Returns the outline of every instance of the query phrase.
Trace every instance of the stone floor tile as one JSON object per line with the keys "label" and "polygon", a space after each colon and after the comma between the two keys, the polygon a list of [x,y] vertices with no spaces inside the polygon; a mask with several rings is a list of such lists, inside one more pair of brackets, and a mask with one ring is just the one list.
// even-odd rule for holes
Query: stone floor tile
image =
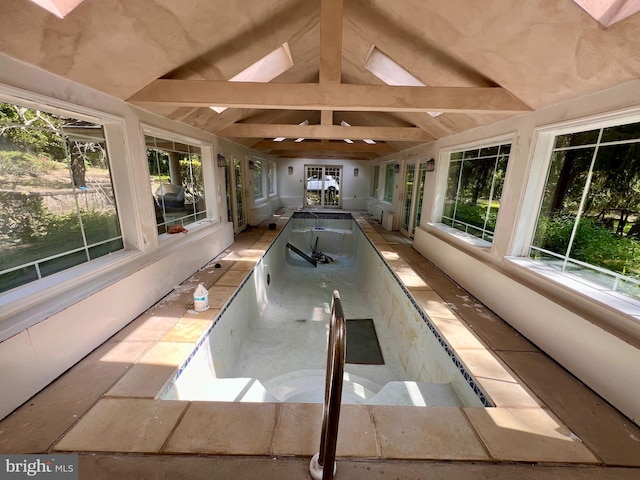
{"label": "stone floor tile", "polygon": [[310,457],[318,452],[320,440],[323,406],[318,403],[282,403],[279,408],[278,417],[273,440],[272,455],[305,455]]}
{"label": "stone floor tile", "polygon": [[204,288],[210,288],[223,274],[225,270],[221,268],[215,268],[215,263],[206,266],[199,271],[194,274],[190,279],[196,286],[201,283],[206,287]]}
{"label": "stone floor tile", "polygon": [[111,340],[106,342],[84,359],[83,362],[89,362],[93,361],[119,363],[124,364],[134,364],[141,359],[144,355],[155,343],[151,341],[117,341]]}
{"label": "stone floor tile", "polygon": [[238,287],[247,276],[247,271],[230,269],[231,270],[226,271],[215,284],[218,287],[223,286]]}
{"label": "stone floor tile", "polygon": [[337,457],[378,457],[382,453],[378,451],[375,435],[375,431],[369,409],[359,405],[343,404],[341,408],[337,447]]}
{"label": "stone floor tile", "polygon": [[255,251],[262,251],[264,255],[264,253],[270,246],[272,242],[272,240],[266,239],[267,240],[260,239],[252,245],[251,249]]}
{"label": "stone floor tile", "polygon": [[119,452],[158,452],[161,448],[188,404],[187,402],[164,401],[141,399],[102,399],[90,410],[53,449],[57,451],[96,451]]}
{"label": "stone floor tile", "polygon": [[81,454],[79,458],[79,480],[188,480],[201,479],[224,480],[309,480],[309,458],[263,458],[224,456],[208,457],[197,456],[141,455],[129,455],[125,456],[101,454]]}
{"label": "stone floor tile", "polygon": [[160,340],[162,342],[180,342],[195,343],[208,331],[212,324],[212,321],[193,318],[182,317]]}
{"label": "stone floor tile", "polygon": [[464,408],[465,412],[493,459],[500,461],[557,462],[596,464],[600,462],[586,446],[581,442],[579,438],[560,422],[548,410],[537,408]]}
{"label": "stone floor tile", "polygon": [[241,259],[234,262],[233,263],[230,268],[231,270],[235,270],[250,271],[256,264],[256,262],[252,260],[243,260]]}
{"label": "stone floor tile", "polygon": [[209,309],[201,312],[198,312],[192,309],[188,309],[183,315],[180,319],[181,320],[185,319],[190,320],[207,320],[212,321],[216,319],[220,313],[221,309],[219,308],[214,308],[210,307]]}
{"label": "stone floor tile", "polygon": [[338,461],[336,478],[354,480],[384,480],[391,479],[414,480],[640,480],[640,470],[574,466],[557,466],[526,464],[492,464],[464,462],[450,462],[388,461],[381,462],[347,461]]}
{"label": "stone floor tile", "polygon": [[[304,455],[311,456],[319,451],[323,408],[322,404],[304,403],[284,403],[280,406],[272,450],[273,455]],[[374,457],[378,456],[373,426],[369,412],[366,407],[344,404],[341,409],[336,455],[340,457]]]}
{"label": "stone floor tile", "polygon": [[104,394],[109,397],[131,397],[152,399],[155,398],[177,371],[178,367],[174,366],[143,364],[136,364],[130,368],[122,378]]}
{"label": "stone floor tile", "polygon": [[[219,456],[211,457],[148,455],[138,455],[132,454],[124,456],[97,453],[99,454],[81,454],[79,458],[79,480],[107,480],[120,479],[143,480],[179,480],[211,478],[217,480],[292,480],[309,479],[309,457],[272,457],[266,458]],[[489,464],[445,462],[389,461],[378,462],[350,460],[338,460],[336,479],[363,480],[384,480],[391,479],[414,480],[575,480],[640,480],[640,469],[614,468],[557,466],[522,464]]]}
{"label": "stone floor tile", "polygon": [[458,316],[462,318],[481,339],[494,350],[539,351],[535,346],[461,287],[455,283],[432,263],[427,260],[410,245],[398,245],[396,250],[429,284],[442,298]]}
{"label": "stone floor tile", "polygon": [[423,290],[431,291],[432,289],[427,282],[414,272],[412,268],[408,266],[403,266],[393,265],[392,268],[397,276],[406,287],[412,292],[416,291]]}
{"label": "stone floor tile", "polygon": [[270,453],[272,437],[275,426],[277,404],[268,403],[193,402],[172,435],[165,449],[166,453],[205,453],[227,455],[231,454],[240,455],[266,455]]}
{"label": "stone floor tile", "polygon": [[460,409],[449,407],[432,407],[428,408],[393,406],[371,406],[374,423],[382,451],[382,456],[387,459],[430,459],[467,460],[487,460],[488,456],[476,436],[471,426]]}
{"label": "stone floor tile", "polygon": [[466,324],[456,317],[452,315],[442,317],[431,315],[429,317],[438,330],[443,334],[447,341],[455,350],[464,348],[481,349],[487,348],[480,340]]}
{"label": "stone floor tile", "polygon": [[183,343],[161,342],[156,344],[107,392],[107,396],[154,398],[157,394],[173,376],[179,367],[186,359],[194,348],[193,343]]}
{"label": "stone floor tile", "polygon": [[235,291],[236,287],[224,286],[218,286],[214,285],[213,287],[209,288],[208,293],[209,291],[208,299],[210,307],[214,309],[220,309],[224,307]]}
{"label": "stone floor tile", "polygon": [[180,366],[192,351],[193,347],[190,345],[172,342],[157,342],[152,348],[147,351],[143,357],[139,360],[138,364],[160,365],[175,366]]}
{"label": "stone floor tile", "polygon": [[448,317],[452,317],[454,316],[448,304],[434,291],[427,291],[418,290],[412,291],[412,295],[425,312],[430,316]]}
{"label": "stone floor tile", "polygon": [[469,349],[461,348],[456,351],[457,355],[473,374],[486,392],[497,406],[506,407],[532,407],[543,406],[543,404],[533,393],[528,391],[517,377],[509,371],[496,354],[484,349]]}
{"label": "stone floor tile", "polygon": [[501,356],[517,374],[525,378],[528,386],[535,390],[537,394],[568,427],[608,465],[640,466],[640,428],[623,415],[590,389],[546,355],[541,353],[519,352],[500,352]]}
{"label": "stone floor tile", "polygon": [[158,341],[178,320],[179,316],[158,316],[146,312],[134,320],[112,337],[112,340],[119,341]]}
{"label": "stone floor tile", "polygon": [[33,397],[13,413],[0,422],[0,453],[43,453],[86,412],[98,401],[105,391],[113,385],[126,371],[130,364],[110,361],[80,362],[51,385]]}

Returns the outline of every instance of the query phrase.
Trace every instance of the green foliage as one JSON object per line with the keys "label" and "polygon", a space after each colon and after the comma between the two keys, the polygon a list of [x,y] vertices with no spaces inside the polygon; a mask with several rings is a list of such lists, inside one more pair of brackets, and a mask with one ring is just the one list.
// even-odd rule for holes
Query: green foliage
{"label": "green foliage", "polygon": [[[487,204],[479,203],[475,205],[457,204],[455,212],[455,220],[483,228],[485,225],[485,220],[487,217]],[[486,229],[493,232],[494,231],[498,213],[498,208],[491,208],[488,217]]]}
{"label": "green foliage", "polygon": [[[570,254],[571,258],[593,265],[608,269],[612,271],[636,278],[640,278],[640,243],[633,239],[618,235],[606,228],[600,225],[593,218],[582,218],[578,225]],[[536,233],[536,246],[564,255],[568,247],[576,216],[568,215],[557,215],[552,217],[545,217],[540,219]]]}
{"label": "green foliage", "polygon": [[0,150],[14,150],[19,149],[23,151],[38,155],[45,155],[60,161],[66,158],[65,142],[61,135],[55,131],[61,127],[62,120],[53,115],[38,111],[5,103],[0,103]]}
{"label": "green foliage", "polygon": [[[3,249],[0,255],[0,269],[45,258],[83,245],[80,220],[75,210],[56,215],[46,208],[41,197],[11,192],[11,200],[7,202],[6,193],[0,193],[0,237],[11,247]],[[81,210],[82,226],[89,244],[119,235],[118,225],[115,211]]]}
{"label": "green foliage", "polygon": [[52,214],[45,208],[42,197],[18,193],[20,192],[0,192],[0,204],[2,207],[0,210],[0,237],[13,239],[15,241],[26,241],[45,236],[48,221],[47,220]]}
{"label": "green foliage", "polygon": [[200,160],[194,159],[190,161],[187,159],[183,159],[179,161],[180,167],[180,171],[184,186],[189,187],[192,179],[194,188],[197,192],[204,191],[203,187],[202,164]]}
{"label": "green foliage", "polygon": [[26,176],[37,177],[52,170],[67,168],[63,163],[53,161],[46,157],[19,151],[4,151],[0,150],[0,175]]}

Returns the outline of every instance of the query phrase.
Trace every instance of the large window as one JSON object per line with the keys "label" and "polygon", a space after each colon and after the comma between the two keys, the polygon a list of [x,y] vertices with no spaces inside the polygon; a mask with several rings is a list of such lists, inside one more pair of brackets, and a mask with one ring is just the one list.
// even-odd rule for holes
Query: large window
{"label": "large window", "polygon": [[254,200],[255,203],[265,201],[270,197],[276,195],[276,165],[274,161],[261,159],[256,157],[253,157],[249,164],[252,173],[252,177]]}
{"label": "large window", "polygon": [[201,147],[148,135],[146,135],[147,156],[156,213],[156,220],[158,228],[158,233],[165,233],[173,227],[185,225],[206,218],[205,192],[203,179]]}
{"label": "large window", "polygon": [[510,144],[503,144],[451,153],[447,182],[447,187],[442,218],[443,223],[492,243],[497,218],[500,206],[501,195],[510,151]]}
{"label": "large window", "polygon": [[385,165],[385,173],[383,201],[391,203],[393,200],[394,178],[394,163],[389,163]]}
{"label": "large window", "polygon": [[640,298],[640,122],[561,135],[555,137],[545,189],[529,255],[555,268],[581,277],[609,289]]}
{"label": "large window", "polygon": [[255,159],[250,162],[253,174],[253,178],[254,200],[257,201],[265,199],[265,189],[263,184],[266,180],[263,167],[265,162]]}
{"label": "large window", "polygon": [[267,179],[267,183],[268,195],[271,196],[276,194],[276,163],[272,161],[268,161]]}
{"label": "large window", "polygon": [[99,124],[60,113],[55,114],[9,103],[0,103],[0,293],[122,249],[123,245],[110,172],[108,155],[103,126]]}
{"label": "large window", "polygon": [[378,198],[379,191],[380,173],[380,165],[375,165],[373,169],[373,173],[371,183],[371,188],[370,195],[373,197]]}

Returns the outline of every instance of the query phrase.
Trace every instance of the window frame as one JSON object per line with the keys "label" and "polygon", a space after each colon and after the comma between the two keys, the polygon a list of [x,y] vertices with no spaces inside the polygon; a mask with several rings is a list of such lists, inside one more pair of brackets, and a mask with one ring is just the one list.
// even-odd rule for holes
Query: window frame
{"label": "window frame", "polygon": [[266,190],[267,194],[267,198],[271,198],[277,196],[277,163],[273,160],[267,160],[267,173],[266,177],[267,188]]}
{"label": "window frame", "polygon": [[[384,163],[385,167],[384,174],[384,178],[382,195],[380,200],[385,203],[389,204],[393,204],[394,197],[395,183],[395,168],[396,160]],[[390,195],[387,195],[387,181],[389,172],[391,172],[391,190]]]}
{"label": "window frame", "polygon": [[[102,132],[101,141],[104,145],[108,165],[109,179],[113,193],[114,203],[113,208],[117,222],[117,227],[120,233],[116,236],[94,244],[88,241],[87,234],[80,211],[76,211],[81,232],[82,245],[56,253],[52,256],[39,259],[9,268],[9,271],[35,264],[37,278],[0,293],[2,295],[12,291],[41,281],[46,278],[89,264],[93,265],[103,256],[112,256],[120,254],[128,249],[123,228],[122,209],[117,207],[121,202],[115,186],[114,163],[112,159],[112,150],[109,138],[108,127],[115,123],[119,123],[117,118],[108,115],[100,116],[99,112],[73,105],[67,105],[62,102],[49,102],[47,98],[40,101],[27,99],[5,91],[9,89],[0,88],[0,102],[42,112],[64,118],[86,122],[100,127]],[[88,258],[84,261],[58,270],[53,273],[40,275],[39,271],[43,263],[55,258],[62,258],[72,254],[82,252]],[[122,244],[122,248],[90,259],[89,250],[101,244],[115,241],[117,240]],[[76,209],[80,200],[75,192],[83,187],[72,187]],[[54,131],[54,128],[46,128],[47,131]],[[69,155],[71,154],[66,147],[65,152]],[[36,127],[32,130],[43,130]],[[69,182],[73,183],[71,176]]]}
{"label": "window frame", "polygon": [[451,163],[451,155],[454,153],[499,146],[509,143],[511,147],[505,173],[505,178],[503,188],[503,193],[509,181],[509,162],[514,156],[516,146],[515,135],[511,133],[509,134],[493,137],[479,141],[462,144],[458,144],[441,149],[439,155],[439,163],[441,167],[438,172],[437,185],[437,194],[442,200],[436,203],[433,214],[434,222],[428,222],[427,224],[473,247],[482,248],[493,250],[496,244],[495,236],[499,230],[500,221],[499,214],[496,220],[496,226],[494,230],[494,240],[490,242],[465,232],[442,222],[442,218],[444,214],[444,206],[446,198],[448,177]]}
{"label": "window frame", "polygon": [[[190,230],[198,229],[207,224],[216,223],[217,213],[214,202],[212,198],[216,194],[210,188],[214,184],[213,177],[213,149],[211,143],[185,135],[167,130],[148,124],[140,122],[140,132],[142,140],[145,158],[147,154],[147,148],[145,140],[145,136],[152,136],[170,141],[199,147],[201,151],[200,156],[202,164],[202,169],[205,204],[205,217],[188,224]],[[169,238],[175,236],[167,233],[157,234],[158,242],[164,242]],[[150,201],[154,201],[152,188],[148,188],[148,194]],[[147,179],[151,177],[151,173],[148,169],[148,162],[145,162]],[[157,228],[157,222],[153,218],[152,225]],[[151,214],[154,212],[150,210]]]}
{"label": "window frame", "polygon": [[618,110],[599,115],[594,115],[557,123],[541,126],[535,129],[531,144],[529,176],[526,183],[519,215],[516,221],[513,240],[509,254],[504,257],[508,265],[541,279],[557,288],[559,287],[582,299],[587,298],[625,315],[633,315],[636,323],[640,313],[640,301],[626,295],[597,287],[581,278],[568,272],[562,272],[552,268],[540,261],[528,257],[529,248],[534,238],[539,213],[542,203],[554,147],[554,141],[557,136],[595,129],[611,127],[631,123],[640,122],[640,107]]}
{"label": "window frame", "polygon": [[[119,270],[142,256],[145,242],[143,231],[136,223],[137,215],[125,208],[120,208],[117,213],[124,245],[124,249],[88,262],[83,263],[4,292],[0,293],[0,341],[10,337],[31,326],[41,317],[68,307],[80,298],[104,287],[105,283],[120,275]],[[14,104],[95,123],[103,126],[115,198],[118,205],[135,204],[137,188],[131,169],[130,162],[116,160],[120,158],[127,158],[130,154],[125,118],[82,105],[72,103],[36,93],[0,84],[0,101]]]}
{"label": "window frame", "polygon": [[373,171],[371,176],[370,197],[377,199],[379,199],[380,185],[380,178],[382,169],[381,168],[381,164],[377,164],[373,166]]}

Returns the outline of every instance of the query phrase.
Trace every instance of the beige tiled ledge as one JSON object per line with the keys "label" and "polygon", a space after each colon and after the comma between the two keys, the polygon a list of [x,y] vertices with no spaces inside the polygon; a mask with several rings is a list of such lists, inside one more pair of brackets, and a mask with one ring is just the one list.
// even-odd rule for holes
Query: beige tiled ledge
{"label": "beige tiled ledge", "polygon": [[[318,404],[292,404],[159,401],[150,399],[108,398],[99,401],[55,447],[54,451],[80,451],[181,454],[310,456],[317,452],[319,445],[322,406]],[[369,406],[343,405],[337,449],[337,457],[350,458],[429,460],[556,462],[588,464],[600,463],[595,456],[565,427],[546,410],[497,408],[492,409],[443,407]]]}

